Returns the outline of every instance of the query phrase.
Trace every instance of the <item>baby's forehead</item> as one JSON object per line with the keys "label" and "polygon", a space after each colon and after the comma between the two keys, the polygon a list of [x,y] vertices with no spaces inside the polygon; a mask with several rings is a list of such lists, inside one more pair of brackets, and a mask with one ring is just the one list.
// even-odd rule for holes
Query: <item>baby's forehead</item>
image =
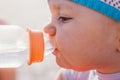
{"label": "baby's forehead", "polygon": [[71,0],[48,0],[48,4],[51,6],[64,8],[69,8],[74,7],[69,3],[72,3]]}
{"label": "baby's forehead", "polygon": [[[56,0],[59,1],[72,1],[70,0]],[[51,1],[56,1],[54,0],[48,0],[48,2]]]}
{"label": "baby's forehead", "polygon": [[48,0],[48,3],[52,3],[61,4],[66,4],[66,2],[71,2],[71,0]]}
{"label": "baby's forehead", "polygon": [[49,3],[50,9],[50,10],[54,12],[55,11],[60,11],[64,12],[64,11],[68,13],[68,12],[71,13],[76,13],[80,12],[84,9],[83,6],[75,3],[70,0],[49,0],[48,5]]}

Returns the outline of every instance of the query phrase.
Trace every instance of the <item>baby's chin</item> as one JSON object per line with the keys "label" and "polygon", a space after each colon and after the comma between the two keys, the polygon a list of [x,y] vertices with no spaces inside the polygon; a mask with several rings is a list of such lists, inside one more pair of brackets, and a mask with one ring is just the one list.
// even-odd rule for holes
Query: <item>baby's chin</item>
{"label": "baby's chin", "polygon": [[72,69],[76,71],[82,72],[92,70],[94,70],[94,68],[90,66],[75,66],[70,69]]}
{"label": "baby's chin", "polygon": [[87,71],[92,70],[92,69],[84,67],[80,67],[78,68],[69,66],[65,66],[57,64],[61,67],[67,69],[69,69],[80,72],[84,72]]}
{"label": "baby's chin", "polygon": [[83,65],[73,65],[71,64],[67,61],[62,59],[56,58],[56,61],[57,65],[63,68],[67,69],[71,69],[76,71],[81,72],[92,70],[96,69],[91,65],[81,66]]}
{"label": "baby's chin", "polygon": [[66,61],[62,61],[57,58],[56,57],[56,61],[57,65],[63,68],[68,69],[72,69],[72,66],[68,63]]}

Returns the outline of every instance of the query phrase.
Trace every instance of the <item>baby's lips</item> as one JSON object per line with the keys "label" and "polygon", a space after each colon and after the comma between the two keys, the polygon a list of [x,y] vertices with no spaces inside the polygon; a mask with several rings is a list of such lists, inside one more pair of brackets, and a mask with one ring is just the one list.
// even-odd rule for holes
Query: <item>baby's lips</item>
{"label": "baby's lips", "polygon": [[54,48],[53,52],[51,52],[55,55],[56,55],[58,51],[57,48]]}
{"label": "baby's lips", "polygon": [[36,31],[32,31],[31,29],[27,28],[27,29],[29,36],[29,50],[30,48],[29,53],[29,58],[28,63],[29,65],[35,62],[39,62],[43,61],[44,55],[44,40],[43,33],[39,31],[40,32]]}

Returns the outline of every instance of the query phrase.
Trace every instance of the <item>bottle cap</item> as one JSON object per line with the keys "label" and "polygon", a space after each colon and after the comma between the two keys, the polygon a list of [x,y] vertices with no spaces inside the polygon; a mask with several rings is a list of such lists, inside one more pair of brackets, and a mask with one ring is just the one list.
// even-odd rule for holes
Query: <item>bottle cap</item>
{"label": "bottle cap", "polygon": [[35,62],[39,62],[43,61],[44,55],[44,40],[43,33],[39,31],[34,31],[28,28],[27,29],[29,36],[29,58],[28,63],[29,65]]}

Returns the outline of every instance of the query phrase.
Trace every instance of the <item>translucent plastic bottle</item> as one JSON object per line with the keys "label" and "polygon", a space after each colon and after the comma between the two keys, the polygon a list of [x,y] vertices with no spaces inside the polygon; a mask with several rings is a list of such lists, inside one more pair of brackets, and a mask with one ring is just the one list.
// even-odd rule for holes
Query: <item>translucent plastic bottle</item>
{"label": "translucent plastic bottle", "polygon": [[29,64],[29,65],[35,62],[39,62],[43,61],[44,57],[44,55],[46,55],[52,52],[53,49],[50,44],[48,40],[46,40],[42,32],[37,30],[32,30],[28,28],[26,30],[18,26],[14,25],[0,25],[0,68],[13,68],[21,66],[25,62]]}

